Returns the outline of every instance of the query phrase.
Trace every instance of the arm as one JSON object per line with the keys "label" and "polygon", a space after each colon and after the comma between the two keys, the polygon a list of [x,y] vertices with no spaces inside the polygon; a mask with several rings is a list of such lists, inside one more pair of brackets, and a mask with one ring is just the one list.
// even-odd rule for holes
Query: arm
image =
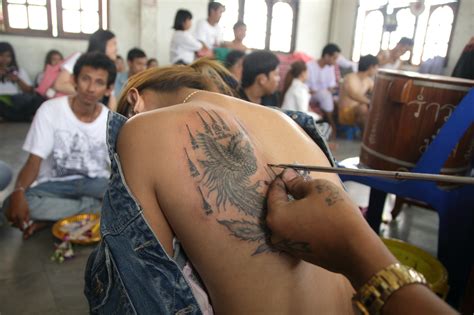
{"label": "arm", "polygon": [[[280,248],[302,259],[335,272],[341,273],[348,278],[357,291],[369,278],[380,270],[397,261],[367,224],[356,207],[351,201],[344,191],[329,181],[319,180],[306,181],[294,171],[288,170],[272,183],[268,195],[268,213],[266,222],[272,231],[272,242],[277,243],[284,239],[286,246]],[[382,310],[384,315],[391,314],[455,314],[454,310],[423,285],[413,284],[401,288],[390,297]],[[294,197],[295,201],[288,201],[288,192]],[[360,250],[360,243],[371,250]]]}
{"label": "arm", "polygon": [[15,73],[11,72],[7,75],[8,79],[15,83],[16,83],[23,93],[32,93],[34,89],[31,83],[31,81],[26,73],[23,69],[19,69],[19,71]]}
{"label": "arm", "polygon": [[53,87],[56,91],[64,94],[71,95],[75,94],[75,89],[72,83],[72,74],[66,70],[64,68],[60,73],[55,82]]}
{"label": "arm", "polygon": [[14,225],[22,230],[25,223],[29,222],[29,213],[28,204],[26,199],[25,192],[35,180],[37,178],[42,160],[40,157],[33,154],[30,154],[27,161],[21,170],[16,181],[15,188],[10,197],[10,203],[6,211],[6,215],[9,221],[13,222]]}
{"label": "arm", "polygon": [[203,46],[205,46],[202,42],[193,37],[191,33],[187,32],[182,38],[183,40],[181,43],[181,44],[185,49],[193,51],[197,51],[203,48],[206,48]]}

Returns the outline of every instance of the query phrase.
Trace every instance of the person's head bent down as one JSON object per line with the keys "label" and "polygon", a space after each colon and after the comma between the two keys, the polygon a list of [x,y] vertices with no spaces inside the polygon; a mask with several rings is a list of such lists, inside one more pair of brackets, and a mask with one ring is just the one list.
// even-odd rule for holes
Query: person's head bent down
{"label": "person's head bent down", "polygon": [[171,66],[159,68],[152,68],[138,74],[130,79],[124,89],[118,102],[118,112],[129,117],[139,113],[176,104],[183,103],[187,96],[195,89],[216,92],[233,96],[235,95],[236,81],[228,71],[221,65],[217,62],[206,59],[201,59],[188,66]]}

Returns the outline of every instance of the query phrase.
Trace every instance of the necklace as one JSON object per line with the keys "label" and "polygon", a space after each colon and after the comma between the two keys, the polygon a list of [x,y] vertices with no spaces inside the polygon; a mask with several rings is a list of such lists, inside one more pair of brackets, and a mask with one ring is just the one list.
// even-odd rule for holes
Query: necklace
{"label": "necklace", "polygon": [[188,94],[185,98],[182,103],[186,103],[192,96],[201,91],[199,90],[195,90],[197,91],[194,91]]}

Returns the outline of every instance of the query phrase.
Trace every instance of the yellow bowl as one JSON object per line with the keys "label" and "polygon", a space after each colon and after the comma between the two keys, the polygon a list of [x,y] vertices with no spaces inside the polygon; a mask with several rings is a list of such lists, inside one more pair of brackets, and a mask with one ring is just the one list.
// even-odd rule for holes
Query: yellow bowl
{"label": "yellow bowl", "polygon": [[[96,214],[80,214],[62,219],[58,221],[53,225],[52,230],[53,235],[57,238],[63,240],[67,238],[69,234],[68,230],[73,224],[77,225],[82,222],[91,222],[97,220],[97,223],[93,225],[90,229],[91,232],[89,237],[83,238],[74,239],[72,238],[68,240],[72,243],[86,245],[95,243],[99,242],[101,238],[99,226],[100,226],[100,215]],[[79,228],[80,226],[76,227]]]}
{"label": "yellow bowl", "polygon": [[394,239],[382,239],[385,244],[396,258],[403,264],[413,268],[424,275],[433,292],[445,300],[449,290],[448,281],[448,274],[445,268],[440,261],[425,251],[417,247],[402,241]]}

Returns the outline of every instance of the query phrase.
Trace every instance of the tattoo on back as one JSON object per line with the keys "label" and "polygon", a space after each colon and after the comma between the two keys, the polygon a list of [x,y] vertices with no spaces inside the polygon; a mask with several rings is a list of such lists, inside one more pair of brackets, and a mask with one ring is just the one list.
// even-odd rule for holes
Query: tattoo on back
{"label": "tattoo on back", "polygon": [[[189,146],[194,150],[195,162],[188,154],[189,150],[184,148],[190,175],[197,181],[198,191],[202,199],[202,210],[208,216],[216,215],[216,221],[228,230],[232,236],[244,241],[255,243],[256,248],[252,255],[274,251],[269,245],[269,234],[264,223],[266,200],[264,192],[267,185],[275,177],[268,174],[269,178],[265,180],[257,180],[251,177],[257,174],[258,167],[255,152],[242,126],[232,130],[220,115],[214,111],[201,110],[196,113],[201,124],[197,130],[192,130],[186,125],[189,136]],[[236,220],[225,220],[217,218],[219,211],[228,211],[237,210],[244,218]],[[212,209],[209,200],[213,201],[216,209]]]}

